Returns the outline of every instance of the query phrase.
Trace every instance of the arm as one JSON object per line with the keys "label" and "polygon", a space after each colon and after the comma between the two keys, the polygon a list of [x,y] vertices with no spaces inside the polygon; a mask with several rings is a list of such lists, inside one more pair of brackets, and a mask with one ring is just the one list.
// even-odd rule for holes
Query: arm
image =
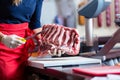
{"label": "arm", "polygon": [[[34,33],[37,33],[41,31],[42,30],[40,20],[41,14],[42,4],[43,0],[37,0],[37,2],[35,10],[33,16],[31,18],[29,25],[30,29],[33,30]],[[41,38],[39,36],[41,35],[38,35],[38,38]]]}
{"label": "arm", "polygon": [[34,12],[30,20],[29,27],[32,31],[33,30],[41,27],[41,21],[40,23],[41,14],[42,4],[43,0],[36,0],[37,2],[36,3],[36,7]]}

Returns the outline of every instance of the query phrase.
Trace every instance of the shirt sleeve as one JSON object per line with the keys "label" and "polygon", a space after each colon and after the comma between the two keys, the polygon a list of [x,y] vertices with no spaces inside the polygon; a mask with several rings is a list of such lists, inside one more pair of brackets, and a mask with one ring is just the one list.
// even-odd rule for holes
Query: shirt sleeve
{"label": "shirt sleeve", "polygon": [[36,5],[36,7],[34,13],[31,18],[29,25],[29,28],[32,30],[38,28],[42,27],[41,26],[40,17],[41,19],[41,12],[43,0],[37,0]]}

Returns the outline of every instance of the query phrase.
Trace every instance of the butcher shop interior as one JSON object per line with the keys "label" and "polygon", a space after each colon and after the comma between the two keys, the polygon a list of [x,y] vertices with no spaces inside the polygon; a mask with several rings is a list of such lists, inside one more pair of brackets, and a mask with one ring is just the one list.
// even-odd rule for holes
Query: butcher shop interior
{"label": "butcher shop interior", "polygon": [[[37,33],[37,34],[30,36],[22,40],[22,41],[27,40],[32,37],[32,41],[33,40],[35,45],[34,49],[27,50],[29,51],[28,65],[26,69],[27,79],[28,80],[120,80],[120,43],[119,45],[120,39],[120,0],[43,0],[43,4],[42,5],[40,21],[41,23],[42,31]],[[41,40],[37,41],[38,40],[34,37],[40,34],[41,36]],[[45,54],[43,55],[41,57],[41,54]]]}

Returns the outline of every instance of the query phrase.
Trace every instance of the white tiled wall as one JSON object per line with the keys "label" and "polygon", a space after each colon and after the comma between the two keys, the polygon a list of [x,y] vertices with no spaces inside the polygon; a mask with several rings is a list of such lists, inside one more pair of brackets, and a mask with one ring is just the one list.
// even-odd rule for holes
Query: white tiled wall
{"label": "white tiled wall", "polygon": [[[98,27],[97,25],[97,21],[95,17],[94,22],[94,27],[93,25],[94,29],[93,32],[94,30],[93,34],[96,34],[98,36],[104,36],[111,35],[119,28],[115,26],[114,21],[114,0],[111,1],[113,1],[110,6],[111,6],[111,11],[112,19],[111,17],[112,21],[112,25],[109,27],[108,28],[105,24],[106,22],[105,15],[106,17],[105,12],[105,10],[102,14],[102,27]],[[53,23],[53,20],[56,15],[56,9],[55,5],[54,0],[44,0],[42,13],[41,20],[42,24],[46,24]],[[85,26],[77,25],[77,28],[81,36],[81,37],[85,35]],[[76,9],[77,11],[78,4],[83,0],[74,0],[76,4]]]}
{"label": "white tiled wall", "polygon": [[[112,21],[111,26],[107,27],[106,24],[106,20],[105,16],[106,18],[105,12],[106,11],[102,12],[102,27],[98,27],[97,23],[97,19],[95,17],[94,20],[94,24],[93,28],[94,26],[93,33],[94,34],[96,34],[98,36],[107,36],[115,34],[114,33],[119,27],[115,25],[114,20],[115,20],[114,17],[114,0],[112,0],[112,2],[110,6],[111,10],[111,23]],[[81,36],[84,36],[85,34],[85,26],[82,26],[78,25],[78,29]]]}

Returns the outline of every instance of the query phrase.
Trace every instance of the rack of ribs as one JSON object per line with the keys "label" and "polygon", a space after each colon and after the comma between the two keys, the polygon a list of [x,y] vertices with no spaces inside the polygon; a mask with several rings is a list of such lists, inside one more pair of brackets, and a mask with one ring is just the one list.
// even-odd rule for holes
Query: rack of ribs
{"label": "rack of ribs", "polygon": [[[54,54],[58,54],[56,53],[58,52],[62,54],[67,53],[65,54],[72,55],[77,55],[79,53],[80,45],[80,37],[77,30],[73,28],[66,27],[62,25],[54,24],[45,24],[47,25],[43,25],[42,29],[43,33],[40,35],[42,36],[40,44],[40,48],[39,48],[42,53],[53,53],[54,51]],[[60,52],[61,51],[63,52]]]}

